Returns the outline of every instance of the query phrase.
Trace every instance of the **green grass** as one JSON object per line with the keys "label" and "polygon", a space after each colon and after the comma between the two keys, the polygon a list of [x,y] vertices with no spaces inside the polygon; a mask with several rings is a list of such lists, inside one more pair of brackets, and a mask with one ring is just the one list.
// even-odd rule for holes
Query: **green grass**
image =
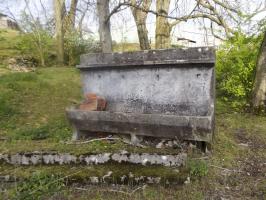
{"label": "green grass", "polygon": [[18,39],[19,33],[18,31],[12,30],[6,30],[2,29],[1,31],[0,29],[0,61],[4,61],[6,59],[10,57],[13,57],[19,55],[19,53],[16,49],[16,43]]}
{"label": "green grass", "polygon": [[81,91],[79,83],[79,77],[77,71],[71,68],[46,68],[44,69],[40,69],[35,72],[27,73],[15,73],[2,75],[0,81],[0,106],[0,137],[4,137],[9,140],[30,139],[43,139],[52,138],[56,140],[64,139],[70,137],[70,128],[65,118],[65,108],[73,103],[73,101],[79,101],[81,98]]}

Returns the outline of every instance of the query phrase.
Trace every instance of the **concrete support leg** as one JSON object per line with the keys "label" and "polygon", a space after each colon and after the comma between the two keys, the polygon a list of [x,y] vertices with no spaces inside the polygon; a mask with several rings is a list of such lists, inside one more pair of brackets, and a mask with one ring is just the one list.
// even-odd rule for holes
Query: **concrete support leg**
{"label": "concrete support leg", "polygon": [[86,136],[85,132],[76,128],[77,127],[73,126],[73,132],[72,139],[73,141],[78,140],[84,139]]}

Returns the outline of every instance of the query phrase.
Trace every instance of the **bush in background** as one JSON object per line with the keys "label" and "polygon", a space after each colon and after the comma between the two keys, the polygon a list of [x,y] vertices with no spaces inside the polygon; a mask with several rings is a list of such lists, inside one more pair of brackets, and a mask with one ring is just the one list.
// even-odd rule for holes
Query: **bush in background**
{"label": "bush in background", "polygon": [[219,97],[224,101],[231,102],[233,107],[238,108],[242,107],[248,103],[251,94],[253,83],[255,67],[256,67],[256,60],[262,38],[261,36],[248,36],[240,32],[238,32],[231,38],[222,45],[219,48],[217,52],[216,75],[217,95]]}
{"label": "bush in background", "polygon": [[81,54],[90,53],[100,52],[100,45],[91,37],[89,37],[85,38],[81,37],[80,33],[76,31],[75,31],[71,33],[68,33],[65,37],[64,45],[66,57],[66,62],[71,66],[75,65],[79,63],[80,56]]}
{"label": "bush in background", "polygon": [[25,56],[33,58],[33,59],[38,61],[38,64],[42,66],[46,66],[52,64],[54,59],[50,59],[54,57],[56,53],[54,50],[54,41],[53,39],[47,31],[43,30],[39,30],[30,33],[26,33],[22,34],[18,37],[18,41],[16,45],[17,50],[19,50],[23,56]]}

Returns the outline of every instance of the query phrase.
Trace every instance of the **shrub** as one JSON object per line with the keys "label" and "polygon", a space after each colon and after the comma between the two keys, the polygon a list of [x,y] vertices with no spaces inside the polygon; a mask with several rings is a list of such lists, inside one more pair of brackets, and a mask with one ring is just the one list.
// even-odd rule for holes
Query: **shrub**
{"label": "shrub", "polygon": [[39,65],[44,66],[46,66],[52,64],[54,64],[50,62],[55,60],[51,59],[51,58],[55,58],[54,41],[53,36],[54,34],[52,30],[53,24],[49,23],[49,19],[47,22],[41,21],[39,17],[35,18],[31,15],[29,14],[25,11],[24,10],[21,14],[20,19],[20,27],[22,28],[23,32],[23,33],[19,35],[17,44],[16,45],[16,49],[20,51],[22,55],[22,56],[31,57],[37,60]]}
{"label": "shrub", "polygon": [[75,65],[79,63],[79,58],[81,54],[94,52],[98,52],[100,51],[100,47],[98,43],[91,37],[90,37],[86,39],[82,38],[78,32],[75,31],[71,33],[67,33],[65,36],[65,40],[64,43],[66,58],[67,63],[71,66]]}
{"label": "shrub", "polygon": [[250,96],[252,88],[254,75],[254,71],[256,66],[256,60],[261,40],[261,36],[248,36],[244,34],[239,32],[237,33],[220,47],[217,52],[216,74],[217,78],[217,95],[223,98],[223,100],[232,102],[234,107],[239,107],[246,103]]}
{"label": "shrub", "polygon": [[55,51],[53,50],[54,44],[53,38],[51,37],[47,31],[43,30],[37,30],[39,31],[34,31],[30,33],[21,34],[19,38],[18,36],[18,41],[16,47],[21,53],[24,56],[32,57],[33,59],[37,60],[39,65],[44,66],[51,64],[51,59],[49,58],[55,57]]}

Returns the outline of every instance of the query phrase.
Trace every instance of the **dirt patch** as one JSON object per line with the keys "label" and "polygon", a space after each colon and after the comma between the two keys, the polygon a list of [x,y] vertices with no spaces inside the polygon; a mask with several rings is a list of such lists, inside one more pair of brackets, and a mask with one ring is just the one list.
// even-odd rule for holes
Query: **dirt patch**
{"label": "dirt patch", "polygon": [[243,128],[239,128],[238,130],[237,128],[234,135],[236,140],[240,145],[245,146],[245,145],[249,147],[252,150],[257,150],[266,149],[266,143],[265,139],[261,138],[257,135],[255,130],[252,134],[249,134],[247,130]]}
{"label": "dirt patch", "polygon": [[242,171],[247,174],[245,175],[251,176],[255,178],[256,177],[262,177],[266,178],[266,158],[258,156],[253,154],[245,158],[240,159],[238,162],[240,165],[241,163],[241,171]]}

